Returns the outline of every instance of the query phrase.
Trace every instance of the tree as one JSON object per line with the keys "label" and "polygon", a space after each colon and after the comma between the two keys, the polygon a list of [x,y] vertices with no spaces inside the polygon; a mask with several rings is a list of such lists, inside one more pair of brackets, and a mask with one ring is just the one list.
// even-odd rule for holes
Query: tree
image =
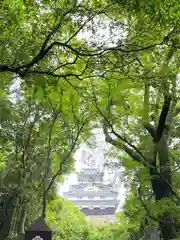
{"label": "tree", "polygon": [[105,240],[111,238],[115,240],[120,238],[121,239],[134,239],[135,235],[136,234],[132,231],[136,229],[135,224],[132,224],[127,221],[126,217],[121,214],[119,214],[117,223],[109,224],[108,223],[101,226],[94,225],[90,223],[86,220],[84,215],[81,213],[79,209],[72,205],[69,201],[65,200],[61,197],[59,197],[54,200],[49,202],[47,210],[47,221],[49,225],[53,229],[54,233],[53,238],[56,239],[73,239],[94,240],[98,240],[102,239]]}
{"label": "tree", "polygon": [[[178,177],[178,173],[175,169],[179,158],[174,159],[175,151],[179,152],[177,144],[178,133],[173,130],[178,128],[179,118],[179,104],[178,100],[179,86],[178,74],[179,50],[178,46],[179,32],[178,25],[179,19],[178,14],[179,8],[176,4],[173,9],[170,2],[161,2],[158,6],[161,10],[156,19],[152,13],[156,4],[147,6],[140,14],[138,10],[134,9],[135,1],[131,1],[125,4],[127,11],[125,17],[128,20],[127,35],[112,52],[107,52],[101,56],[98,71],[103,74],[90,80],[88,87],[92,91],[85,97],[92,102],[92,109],[97,112],[97,117],[103,118],[103,127],[106,141],[121,151],[124,151],[132,160],[136,161],[135,167],[139,169],[135,179],[141,186],[136,189],[139,198],[141,188],[141,193],[144,198],[143,188],[152,193],[155,200],[151,202],[157,206],[162,202],[166,205],[156,213],[158,217],[153,219],[159,222],[160,228],[164,239],[169,239],[174,238],[179,227],[175,221],[180,213],[176,212],[179,199],[177,186],[176,182]],[[115,19],[118,19],[120,7],[116,11]],[[125,161],[129,161],[128,156]],[[169,15],[169,6],[171,12]],[[111,13],[116,10],[112,9]],[[159,18],[161,14],[163,18]]]}
{"label": "tree", "polygon": [[[40,213],[38,209],[42,208],[42,214],[44,217],[46,210],[46,203],[56,180],[63,181],[63,174],[66,174],[73,169],[73,162],[72,155],[81,140],[86,138],[88,134],[88,130],[83,134],[85,126],[88,121],[88,115],[85,108],[81,108],[79,99],[74,89],[74,85],[70,83],[68,78],[78,79],[81,74],[86,71],[86,63],[68,43],[76,36],[78,32],[83,26],[77,29],[78,24],[72,20],[72,15],[76,10],[81,12],[83,9],[76,5],[76,0],[68,5],[64,2],[55,7],[56,1],[51,1],[52,5],[42,1],[40,4],[33,0],[30,5],[23,1],[19,1],[17,5],[15,1],[11,1],[11,4],[6,5],[3,2],[3,13],[1,29],[3,32],[1,48],[1,70],[2,87],[1,85],[3,113],[7,113],[1,122],[1,138],[2,160],[1,177],[2,187],[1,192],[3,196],[1,199],[2,204],[1,225],[1,238],[5,239],[9,234],[13,236],[24,231],[24,226],[27,227]],[[20,84],[17,95],[13,101],[8,101],[8,97],[12,97],[9,91],[13,84]],[[65,46],[55,43],[51,38],[52,36],[67,43],[67,51],[63,51]],[[66,33],[61,36],[56,32],[61,28]],[[78,43],[83,43],[74,41],[74,46]],[[49,23],[45,20],[49,18]],[[46,24],[46,28],[42,27]],[[73,70],[73,74],[69,73]],[[28,212],[28,220],[26,217]],[[64,71],[64,74],[59,74]]]}
{"label": "tree", "polygon": [[60,197],[56,199],[49,202],[47,212],[47,221],[48,223],[55,232],[53,236],[54,239],[73,239],[71,240],[80,239],[84,239],[84,232],[87,227],[87,223],[85,217],[80,211],[79,209],[74,206],[68,201]]}
{"label": "tree", "polygon": [[[86,85],[82,80],[91,77],[92,68],[95,63],[93,59],[103,53],[104,49],[90,48],[82,41],[77,39],[78,34],[90,20],[106,11],[107,4],[103,7],[86,6],[84,2],[78,4],[76,0],[70,3],[53,1],[48,3],[44,1],[31,1],[30,5],[23,1],[12,1],[7,4],[3,1],[2,6],[1,31],[2,29],[0,71],[2,82],[1,88],[3,108],[7,113],[1,124],[2,148],[2,194],[7,197],[2,197],[1,232],[2,239],[9,235],[16,235],[24,229],[38,213],[42,203],[32,204],[39,199],[43,199],[43,206],[42,215],[45,216],[47,196],[55,180],[62,180],[62,175],[72,169],[73,162],[71,156],[78,144],[80,135],[88,121],[87,107],[81,108],[82,103],[81,92],[76,93],[79,88],[85,89]],[[10,90],[14,84],[19,84],[17,96],[12,101],[7,100],[12,97]],[[29,211],[33,215],[27,222],[26,215]],[[86,133],[82,139],[86,139],[89,131],[86,127]],[[32,195],[36,199],[30,199]],[[7,215],[7,205],[9,209]],[[78,88],[76,85],[78,79]],[[57,179],[60,174],[61,178]]]}
{"label": "tree", "polygon": [[[83,133],[88,118],[86,112],[76,106],[77,99],[73,93],[67,95],[64,89],[63,96],[59,93],[59,97],[54,99],[53,91],[49,91],[45,98],[38,93],[36,88],[37,98],[33,95],[35,90],[32,88],[25,91],[24,95],[21,94],[22,99],[8,107],[10,114],[9,119],[1,123],[1,159],[3,166],[1,169],[1,191],[5,198],[0,200],[2,204],[1,227],[1,236],[7,236],[9,232],[13,235],[19,233],[24,232],[24,225],[28,226],[38,214],[45,215],[46,209],[46,202],[49,198],[52,191],[53,184],[57,181],[63,181],[63,175],[73,170],[73,160],[72,155],[78,146],[80,142],[87,134]],[[8,208],[9,216],[4,210]],[[12,204],[12,210],[10,207]]]}
{"label": "tree", "polygon": [[[145,13],[139,16],[132,13],[128,35],[124,49],[125,55],[117,50],[115,54],[106,56],[107,61],[102,58],[102,64],[107,74],[98,82],[92,79],[89,85],[91,89],[91,96],[92,104],[98,113],[103,119],[103,128],[106,140],[109,143],[120,151],[124,151],[131,159],[137,163],[135,167],[139,169],[136,178],[141,186],[151,189],[157,205],[161,202],[165,201],[166,207],[157,214],[160,227],[164,240],[176,237],[177,226],[174,222],[178,216],[168,208],[169,204],[178,206],[177,205],[179,199],[178,190],[175,185],[174,178],[178,173],[173,173],[175,165],[178,159],[172,159],[175,145],[178,152],[176,143],[178,134],[174,132],[178,125],[179,119],[178,94],[179,90],[178,81],[178,63],[179,59],[177,43],[179,35],[179,31],[176,24],[178,19],[173,19],[168,26],[166,21],[161,29],[158,21],[154,21]],[[110,72],[111,66],[113,67],[114,71]],[[139,24],[144,20],[144,24]],[[103,59],[108,64],[104,64]],[[128,156],[125,161],[129,161]],[[133,19],[137,16],[137,20]]]}
{"label": "tree", "polygon": [[[57,154],[51,154],[52,147],[56,140],[63,142],[63,149],[58,144],[57,151],[65,152],[66,159],[70,161],[69,157],[76,144],[76,137],[70,138],[71,134],[78,136],[79,131],[91,114],[91,126],[96,121],[101,121],[107,142],[114,146],[121,154],[123,150],[127,155],[123,160],[124,167],[131,159],[136,162],[133,166],[138,170],[134,178],[139,185],[136,189],[136,195],[143,205],[146,192],[153,193],[154,200],[151,202],[156,206],[163,202],[172,205],[171,209],[164,208],[156,212],[156,218],[158,222],[164,239],[175,238],[178,227],[174,222],[178,215],[177,207],[179,199],[177,182],[179,178],[177,169],[179,148],[177,144],[179,116],[179,98],[178,74],[179,68],[179,4],[174,1],[143,2],[139,1],[93,1],[89,2],[67,1],[31,1],[30,5],[25,1],[17,1],[11,0],[10,4],[3,3],[3,9],[1,29],[3,33],[1,39],[1,58],[0,71],[2,82],[3,108],[7,113],[2,125],[2,134],[8,148],[3,153],[2,170],[3,168],[2,181],[4,181],[6,173],[10,176],[16,177],[17,173],[11,171],[14,161],[10,157],[17,160],[17,171],[20,163],[22,172],[18,181],[24,184],[26,169],[23,165],[24,158],[28,160],[34,158],[31,151],[36,149],[36,153],[45,155],[44,167],[44,174],[41,179],[43,183],[35,192],[43,191],[43,216],[45,212],[47,193],[57,177],[62,171],[63,156],[59,157],[58,167],[54,170],[50,160],[57,159]],[[17,118],[24,105],[12,105],[16,113],[12,122],[11,110],[7,104],[7,99],[9,95],[7,88],[11,86],[13,81],[20,82],[21,95],[26,99],[28,95],[33,95],[34,112],[40,107],[40,113],[45,112],[45,119],[39,118],[39,122],[32,126],[31,117],[26,125],[20,129],[35,140],[31,135],[31,131],[36,135],[43,133],[46,143],[39,142],[35,144],[25,145],[21,135],[15,140],[18,134],[14,134],[14,128],[25,123],[24,118]],[[117,26],[115,34],[110,30],[109,36],[97,38],[97,29],[105,28],[105,20],[111,28]],[[83,29],[93,33],[91,41],[87,42],[82,40],[79,36]],[[57,135],[58,129],[62,129],[60,141]],[[42,146],[46,148],[46,154],[41,152]],[[61,104],[63,100],[63,114],[61,114]],[[149,208],[144,204],[145,209],[149,214]],[[110,46],[105,42],[110,38]],[[18,154],[8,154],[17,152],[13,150],[19,150]],[[25,138],[25,143],[29,142],[29,138]],[[15,196],[15,201],[19,201],[19,197]],[[37,168],[39,174],[40,162]],[[15,211],[10,209],[10,215]],[[14,186],[14,179],[10,185]],[[116,34],[120,35],[114,40]],[[8,158],[7,165],[4,160]],[[7,191],[1,190],[6,195]],[[6,146],[3,141],[2,146]]]}

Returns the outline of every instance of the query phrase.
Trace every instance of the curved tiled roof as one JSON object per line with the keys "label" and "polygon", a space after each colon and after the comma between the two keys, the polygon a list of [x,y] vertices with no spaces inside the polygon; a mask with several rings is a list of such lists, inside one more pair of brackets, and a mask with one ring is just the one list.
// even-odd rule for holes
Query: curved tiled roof
{"label": "curved tiled roof", "polygon": [[82,212],[87,216],[92,215],[114,215],[116,208],[114,207],[108,207],[104,209],[96,208],[91,209],[87,208],[82,208],[81,211]]}
{"label": "curved tiled roof", "polygon": [[[98,183],[93,185],[98,188],[99,188],[100,191],[109,191],[107,192],[111,191],[115,191],[114,190],[111,184],[106,184],[100,183],[98,184]],[[74,191],[85,190],[83,189],[89,186],[89,183],[82,183],[75,185],[71,185],[69,189],[70,189],[70,192]]]}
{"label": "curved tiled roof", "polygon": [[96,168],[84,168],[82,169],[81,170],[79,174],[83,175],[81,174],[86,175],[93,175],[97,174],[100,175],[98,174],[102,175],[105,174],[98,169]]}

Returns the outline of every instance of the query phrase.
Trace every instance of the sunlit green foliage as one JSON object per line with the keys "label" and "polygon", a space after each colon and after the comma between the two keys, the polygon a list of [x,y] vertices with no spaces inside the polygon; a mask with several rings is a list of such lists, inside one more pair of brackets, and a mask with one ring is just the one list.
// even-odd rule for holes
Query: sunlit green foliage
{"label": "sunlit green foliage", "polygon": [[65,200],[62,198],[56,198],[58,199],[52,201],[48,204],[47,217],[47,223],[50,225],[54,232],[54,236],[53,234],[54,239],[73,239],[71,240],[80,239],[84,239],[84,232],[87,226],[86,220],[84,215],[80,212],[80,210],[72,205],[69,201]]}
{"label": "sunlit green foliage", "polygon": [[[60,232],[61,238],[82,239],[116,238],[131,239],[132,232],[142,237],[145,228],[155,227],[161,230],[164,240],[177,236],[180,229],[179,216],[179,117],[179,96],[180,92],[179,83],[179,20],[180,6],[178,1],[166,1],[162,0],[154,1],[132,0],[114,1],[54,1],[36,1],[10,0],[1,2],[0,11],[0,125],[0,168],[1,198],[2,208],[0,216],[1,226],[0,235],[3,240],[8,236],[13,237],[23,232],[26,227],[42,213],[42,200],[44,196],[49,204],[47,215],[49,223],[58,227]],[[127,185],[129,193],[124,206],[124,213],[117,224],[99,229],[87,226],[83,217],[80,212],[67,202],[61,199],[57,199],[55,181],[63,181],[64,176],[74,169],[73,154],[81,142],[88,139],[92,126],[103,127],[104,132],[107,142],[114,146],[111,150],[124,168],[124,179],[128,179]],[[163,218],[168,218],[169,222],[165,222]],[[59,219],[59,213],[64,219]]]}

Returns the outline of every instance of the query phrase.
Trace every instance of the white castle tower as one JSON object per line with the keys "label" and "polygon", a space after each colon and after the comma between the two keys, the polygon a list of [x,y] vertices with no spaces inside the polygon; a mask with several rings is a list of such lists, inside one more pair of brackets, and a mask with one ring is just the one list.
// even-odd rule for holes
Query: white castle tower
{"label": "white castle tower", "polygon": [[69,200],[76,206],[92,221],[99,224],[108,221],[114,221],[115,217],[114,215],[118,205],[118,192],[114,188],[113,184],[105,183],[104,178],[104,166],[105,160],[102,152],[99,148],[95,149],[91,149],[86,146],[82,146],[79,158],[77,165],[79,165],[77,180],[77,184],[70,185],[69,190],[63,194],[65,198]]}

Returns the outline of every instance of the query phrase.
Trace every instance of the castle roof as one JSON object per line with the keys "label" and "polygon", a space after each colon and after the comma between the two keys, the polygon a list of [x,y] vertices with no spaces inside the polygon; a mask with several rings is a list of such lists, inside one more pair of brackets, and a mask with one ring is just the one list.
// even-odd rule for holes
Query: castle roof
{"label": "castle roof", "polygon": [[[111,184],[110,184],[97,183],[92,185],[93,187],[93,185],[97,188],[98,188],[99,191],[106,191],[104,192],[114,191],[114,190]],[[82,191],[86,190],[89,185],[89,183],[79,183],[81,184],[71,185],[70,187],[70,191],[68,192],[78,191]]]}
{"label": "castle roof", "polygon": [[103,178],[104,174],[100,169],[96,168],[83,168],[79,173],[77,178],[78,182],[77,184],[70,185],[69,190],[68,192],[64,192],[64,197],[65,197],[71,201],[75,206],[79,207],[84,214],[88,216],[89,215],[114,215],[115,212],[118,204],[118,192],[114,190],[113,184],[110,184],[104,183]]}
{"label": "castle roof", "polygon": [[85,168],[81,169],[81,170],[79,174],[84,175],[104,175],[104,173],[99,170],[101,169],[95,168]]}
{"label": "castle roof", "polygon": [[99,208],[95,208],[91,209],[87,208],[82,208],[81,211],[82,212],[87,216],[92,215],[114,215],[114,214],[116,210],[116,208],[114,207],[107,207],[103,209]]}

